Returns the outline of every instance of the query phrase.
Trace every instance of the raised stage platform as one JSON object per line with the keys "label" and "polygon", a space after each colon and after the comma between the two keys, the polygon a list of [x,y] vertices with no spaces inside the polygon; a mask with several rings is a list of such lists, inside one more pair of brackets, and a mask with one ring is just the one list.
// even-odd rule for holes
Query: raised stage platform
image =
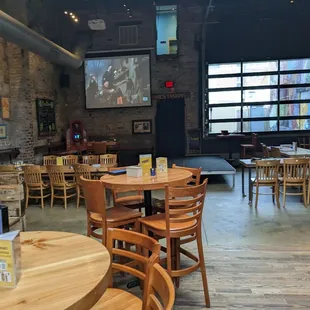
{"label": "raised stage platform", "polygon": [[236,169],[231,165],[224,159],[218,156],[212,156],[202,155],[200,156],[188,156],[180,158],[169,159],[169,166],[175,164],[179,166],[183,166],[193,168],[202,168],[202,175],[232,175],[233,179],[233,188],[235,185],[235,179]]}

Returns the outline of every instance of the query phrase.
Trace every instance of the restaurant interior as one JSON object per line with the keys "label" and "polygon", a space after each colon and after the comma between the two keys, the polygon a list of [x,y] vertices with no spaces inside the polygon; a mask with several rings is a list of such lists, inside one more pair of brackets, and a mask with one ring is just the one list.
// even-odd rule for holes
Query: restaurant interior
{"label": "restaurant interior", "polygon": [[310,211],[310,67],[309,0],[114,0],[0,0],[0,309],[21,310],[96,309],[121,310],[276,309],[310,309],[309,235]]}

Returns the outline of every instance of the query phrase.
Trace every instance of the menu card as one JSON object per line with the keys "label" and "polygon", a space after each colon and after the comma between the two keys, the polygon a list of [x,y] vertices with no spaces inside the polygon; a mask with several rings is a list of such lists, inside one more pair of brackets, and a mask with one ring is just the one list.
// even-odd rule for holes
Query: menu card
{"label": "menu card", "polygon": [[157,173],[167,173],[168,171],[168,161],[166,157],[160,157],[156,158],[156,163]]}
{"label": "menu card", "polygon": [[56,164],[59,165],[63,165],[63,158],[61,157],[57,157],[56,160]]}
{"label": "menu card", "polygon": [[13,288],[17,286],[21,275],[20,260],[21,251],[20,240],[20,236],[19,231],[13,231],[0,235],[0,288],[3,287]]}
{"label": "menu card", "polygon": [[142,169],[142,172],[143,176],[150,176],[150,171],[152,167],[152,155],[150,154],[146,154],[144,155],[140,155],[139,158],[139,164]]}

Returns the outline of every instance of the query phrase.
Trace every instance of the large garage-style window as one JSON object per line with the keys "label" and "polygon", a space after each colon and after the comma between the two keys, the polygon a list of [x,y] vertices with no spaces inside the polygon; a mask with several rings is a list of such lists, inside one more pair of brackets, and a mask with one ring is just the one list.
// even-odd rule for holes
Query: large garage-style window
{"label": "large garage-style window", "polygon": [[310,130],[310,59],[295,59],[293,60],[277,60],[254,62],[246,62],[215,64],[208,64],[207,69],[207,82],[205,118],[205,132],[212,134],[220,133],[223,130],[227,130],[231,133],[236,132],[240,133],[261,132],[293,131]]}

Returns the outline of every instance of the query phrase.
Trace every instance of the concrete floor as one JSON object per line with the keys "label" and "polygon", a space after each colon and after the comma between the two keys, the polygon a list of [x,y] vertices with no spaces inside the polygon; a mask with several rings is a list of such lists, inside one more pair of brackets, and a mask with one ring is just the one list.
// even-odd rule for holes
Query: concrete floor
{"label": "concrete floor", "polygon": [[[234,245],[238,246],[255,245],[261,245],[294,246],[310,244],[310,235],[308,234],[310,223],[310,206],[308,209],[303,206],[298,197],[288,197],[285,208],[278,209],[272,202],[271,196],[260,196],[259,205],[257,209],[248,205],[248,197],[242,198],[241,191],[241,175],[239,172],[236,177],[236,185],[234,189],[231,189],[232,182],[230,178],[214,177],[210,178],[207,193],[206,203],[203,216],[203,222],[205,241],[208,245]],[[45,209],[42,211],[38,205],[31,203],[27,211],[27,230],[53,230],[66,231],[84,234],[86,233],[85,218],[86,220],[85,207],[82,203],[80,208],[76,209],[74,199],[69,205],[67,210],[64,209],[62,204],[56,204],[52,210],[49,206],[49,202],[47,199]],[[157,192],[152,195],[155,197],[161,197],[163,193]],[[268,192],[268,187],[263,191]]]}

